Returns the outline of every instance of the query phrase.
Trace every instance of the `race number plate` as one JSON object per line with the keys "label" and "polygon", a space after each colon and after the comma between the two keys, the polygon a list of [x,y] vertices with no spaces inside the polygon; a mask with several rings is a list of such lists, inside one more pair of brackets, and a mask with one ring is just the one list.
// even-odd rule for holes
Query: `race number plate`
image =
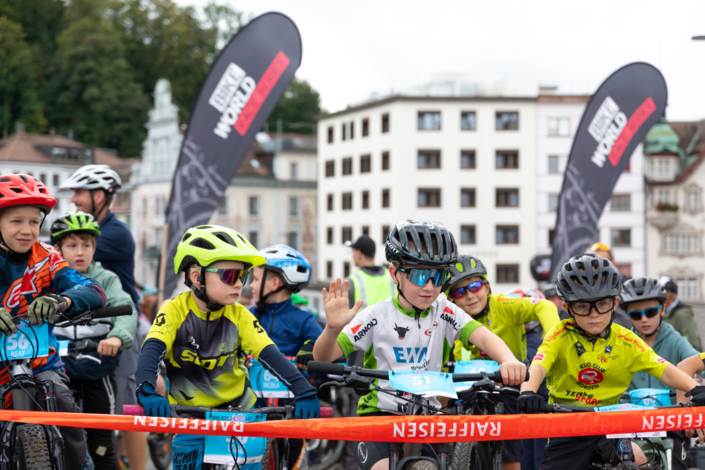
{"label": "race number plate", "polygon": [[49,328],[46,323],[42,326],[30,327],[28,322],[23,321],[18,327],[18,332],[8,337],[3,335],[0,341],[0,357],[4,360],[10,360],[23,359],[37,357],[44,357],[49,355]]}
{"label": "race number plate", "polygon": [[[251,357],[250,362],[249,376],[252,388],[257,397],[266,398],[293,398],[294,395],[288,389],[286,385],[264,368],[258,360]],[[290,359],[292,364],[294,364],[294,359]]]}
{"label": "race number plate", "polygon": [[399,371],[389,372],[390,386],[395,389],[429,398],[439,396],[443,396],[451,398],[457,398],[451,376],[445,373],[432,371],[411,371]]}
{"label": "race number plate", "polygon": [[[500,365],[494,361],[488,360],[468,360],[464,361],[460,361],[455,363],[454,373],[474,373],[485,372],[489,374],[496,372],[500,367]],[[464,382],[457,382],[454,384],[456,392],[460,392],[469,389],[476,382],[472,381],[468,381]]]}
{"label": "race number plate", "polygon": [[[656,408],[649,406],[645,406],[630,404],[617,404],[619,405],[604,406],[595,408],[595,411],[600,412],[624,411],[635,410],[651,410]],[[667,432],[645,432],[643,433],[608,434],[606,438],[630,438],[641,437],[645,438],[654,437],[665,437]]]}
{"label": "race number plate", "polygon": [[[228,436],[215,436],[207,435],[205,440],[204,457],[204,462],[226,465],[234,465],[237,458],[237,466],[242,470],[259,470],[266,446],[266,438],[262,437]],[[206,414],[206,419],[224,421],[248,422],[265,421],[267,415],[252,413],[242,413],[210,412]]]}

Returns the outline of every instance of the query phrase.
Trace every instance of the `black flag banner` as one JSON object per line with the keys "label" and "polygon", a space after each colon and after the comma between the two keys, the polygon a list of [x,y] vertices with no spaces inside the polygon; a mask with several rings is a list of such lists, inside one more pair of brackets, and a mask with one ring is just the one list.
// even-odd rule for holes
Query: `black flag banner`
{"label": "black flag banner", "polygon": [[174,273],[173,261],[178,243],[188,228],[207,223],[223,196],[226,189],[258,132],[282,95],[301,63],[302,47],[298,29],[287,16],[277,13],[267,13],[256,18],[237,33],[223,49],[211,68],[203,83],[196,103],[191,113],[186,134],[183,141],[173,180],[166,221],[165,239],[160,268],[160,285],[166,297],[174,290],[177,278]]}
{"label": "black flag banner", "polygon": [[664,78],[656,68],[646,63],[631,63],[614,72],[597,90],[587,105],[575,137],[565,173],[557,214],[549,280],[555,280],[558,270],[568,259],[584,252],[595,232],[598,221],[606,204],[611,198],[613,189],[634,150],[654,124],[663,116],[667,102],[667,88]]}

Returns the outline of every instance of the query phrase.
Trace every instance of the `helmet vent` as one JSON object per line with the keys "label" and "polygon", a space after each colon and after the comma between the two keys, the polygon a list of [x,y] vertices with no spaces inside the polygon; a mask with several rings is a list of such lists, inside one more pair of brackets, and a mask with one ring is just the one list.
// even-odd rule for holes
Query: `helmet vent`
{"label": "helmet vent", "polygon": [[203,225],[195,227],[197,229],[208,229],[213,228],[212,226],[208,225]]}
{"label": "helmet vent", "polygon": [[43,194],[45,193],[45,192],[44,188],[39,188],[39,192]]}
{"label": "helmet vent", "polygon": [[238,245],[237,244],[229,234],[222,232],[216,232],[212,234],[225,243],[233,246],[238,247]]}
{"label": "helmet vent", "polygon": [[291,258],[298,259],[298,257],[291,253],[287,253],[286,256]]}
{"label": "helmet vent", "polygon": [[4,178],[0,178],[0,182],[10,182],[11,180],[12,179],[6,177]]}
{"label": "helmet vent", "polygon": [[16,193],[20,193],[23,191],[19,188],[14,187],[10,188],[10,189]]}
{"label": "helmet vent", "polygon": [[304,266],[299,266],[301,265],[297,266],[297,272],[301,273],[305,273],[304,274],[308,272],[308,269]]}
{"label": "helmet vent", "polygon": [[27,178],[23,175],[19,175],[19,176],[25,183],[29,183],[28,182]]}
{"label": "helmet vent", "polygon": [[185,241],[193,235],[191,233],[187,233],[183,236],[182,241],[182,242]]}
{"label": "helmet vent", "polygon": [[195,239],[190,242],[190,245],[195,247],[210,250],[214,250],[215,246],[210,242],[200,237]]}
{"label": "helmet vent", "polygon": [[247,244],[247,242],[243,237],[243,236],[238,233],[238,237],[240,238],[243,243]]}

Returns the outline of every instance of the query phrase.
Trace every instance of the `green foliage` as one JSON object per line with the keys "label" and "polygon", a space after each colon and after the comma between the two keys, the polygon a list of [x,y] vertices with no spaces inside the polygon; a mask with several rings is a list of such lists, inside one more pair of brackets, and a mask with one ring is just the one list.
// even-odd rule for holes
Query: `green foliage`
{"label": "green foliage", "polygon": [[313,134],[313,126],[315,125],[314,116],[321,113],[320,100],[320,96],[318,92],[313,89],[307,81],[297,79],[295,76],[270,116],[267,122],[269,131],[274,131],[277,127],[277,120],[281,119],[282,123],[282,128],[284,132],[294,132],[306,134]]}

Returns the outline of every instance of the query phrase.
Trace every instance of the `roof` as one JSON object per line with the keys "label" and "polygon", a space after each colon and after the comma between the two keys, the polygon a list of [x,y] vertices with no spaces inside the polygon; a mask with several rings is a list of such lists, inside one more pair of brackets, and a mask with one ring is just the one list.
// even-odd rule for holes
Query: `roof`
{"label": "roof", "polygon": [[687,122],[668,122],[673,130],[680,138],[680,147],[685,151],[686,155],[694,153],[705,144],[705,130],[701,128],[705,121],[691,121]]}
{"label": "roof", "polygon": [[243,177],[252,177],[274,179],[273,166],[273,154],[262,153],[262,149],[258,143],[255,140],[245,155],[236,173],[236,176]]}
{"label": "roof", "polygon": [[539,95],[537,99],[538,103],[587,103],[592,97],[592,95],[565,95],[543,94],[544,95]]}

